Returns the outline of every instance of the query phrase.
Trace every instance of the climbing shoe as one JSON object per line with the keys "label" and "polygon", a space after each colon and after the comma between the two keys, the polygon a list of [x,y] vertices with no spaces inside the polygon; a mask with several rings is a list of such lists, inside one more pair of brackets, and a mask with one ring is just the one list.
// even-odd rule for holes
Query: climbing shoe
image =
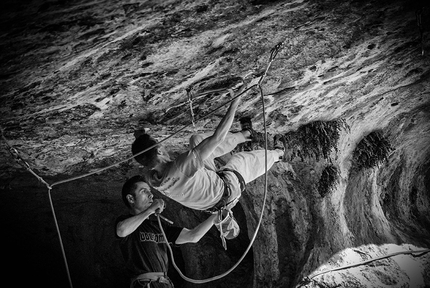
{"label": "climbing shoe", "polygon": [[275,150],[277,149],[286,151],[285,150],[285,139],[282,134],[277,134],[274,136],[273,143],[273,149]]}
{"label": "climbing shoe", "polygon": [[281,156],[280,156],[279,160],[284,160],[285,162],[286,156],[285,139],[283,135],[279,134],[276,134],[273,139],[273,149],[276,150],[280,150],[284,151],[283,155]]}
{"label": "climbing shoe", "polygon": [[240,121],[241,129],[242,132],[247,131],[250,133],[249,139],[251,140],[244,143],[242,143],[243,149],[245,151],[250,151],[258,149],[258,147],[263,148],[265,144],[264,143],[265,141],[263,133],[256,132],[252,127],[251,117],[243,117],[238,121]]}

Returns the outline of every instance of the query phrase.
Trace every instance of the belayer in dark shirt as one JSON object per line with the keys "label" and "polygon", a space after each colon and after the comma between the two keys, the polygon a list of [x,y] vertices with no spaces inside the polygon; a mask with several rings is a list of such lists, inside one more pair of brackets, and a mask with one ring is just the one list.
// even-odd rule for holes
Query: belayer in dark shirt
{"label": "belayer in dark shirt", "polygon": [[[154,199],[149,186],[146,184],[141,176],[134,176],[125,182],[122,189],[122,198],[129,211],[130,215],[123,215],[117,218],[116,223],[116,234],[120,239],[120,246],[122,254],[126,263],[126,267],[131,277],[131,287],[173,287],[173,284],[167,276],[168,264],[168,260],[167,249],[165,241],[156,219],[150,219],[149,216],[155,213],[161,213],[165,206],[163,199]],[[195,243],[199,241],[209,230],[215,222],[218,215],[214,214],[193,229],[182,228],[165,225],[163,226],[168,242],[176,244]]]}

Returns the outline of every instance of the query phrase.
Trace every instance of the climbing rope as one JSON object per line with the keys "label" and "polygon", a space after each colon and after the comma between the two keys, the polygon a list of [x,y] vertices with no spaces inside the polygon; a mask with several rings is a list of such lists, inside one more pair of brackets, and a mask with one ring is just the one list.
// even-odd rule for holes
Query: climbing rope
{"label": "climbing rope", "polygon": [[58,223],[53,203],[51,194],[52,186],[36,173],[31,168],[27,161],[22,158],[19,153],[9,142],[4,135],[4,131],[2,127],[0,127],[1,135],[2,138],[8,147],[10,153],[17,163],[18,163],[22,166],[29,172],[33,175],[42,183],[47,187],[48,191],[48,195],[50,206],[51,211],[53,215],[55,225],[57,233],[59,237],[60,246],[63,258],[70,287],[73,288],[73,286],[68,265],[68,263],[64,247],[61,234]]}
{"label": "climbing rope", "polygon": [[[197,100],[201,98],[211,94],[214,93],[224,92],[227,89],[223,88],[219,88],[221,89],[214,89],[206,91],[200,93],[194,97],[192,98],[195,100]],[[189,101],[185,101],[185,102],[180,103],[176,105],[168,107],[165,111],[165,113],[167,113],[172,109],[180,107],[189,103]],[[190,91],[187,91],[187,93],[190,93]]]}
{"label": "climbing rope", "polygon": [[[328,273],[347,269],[364,265],[368,264],[375,261],[384,259],[404,254],[410,254],[414,256],[415,257],[419,257],[424,255],[430,252],[430,249],[422,249],[420,250],[407,250],[395,252],[382,256],[356,263],[342,266],[331,269],[330,269],[316,273],[313,275],[304,278],[304,279],[300,282],[305,283],[300,286],[306,285],[306,284],[311,282],[312,281],[316,281],[312,279],[318,276]],[[420,254],[416,256],[412,254]]]}

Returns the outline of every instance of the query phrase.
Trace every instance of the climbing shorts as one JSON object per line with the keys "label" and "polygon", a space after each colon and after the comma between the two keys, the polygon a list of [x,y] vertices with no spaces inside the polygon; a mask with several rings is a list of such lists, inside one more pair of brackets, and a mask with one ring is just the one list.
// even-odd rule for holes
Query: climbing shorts
{"label": "climbing shorts", "polygon": [[240,186],[240,190],[242,193],[245,189],[245,183],[243,178],[240,173],[232,169],[227,168],[223,168],[223,169],[217,172],[218,176],[223,180],[224,184],[224,192],[220,201],[211,208],[210,208],[206,210],[205,211],[212,214],[218,213],[220,211],[224,209],[228,206],[232,207],[235,206],[230,204],[233,203],[237,203],[236,199],[231,200],[231,189],[225,178],[225,172],[232,172],[237,178]]}

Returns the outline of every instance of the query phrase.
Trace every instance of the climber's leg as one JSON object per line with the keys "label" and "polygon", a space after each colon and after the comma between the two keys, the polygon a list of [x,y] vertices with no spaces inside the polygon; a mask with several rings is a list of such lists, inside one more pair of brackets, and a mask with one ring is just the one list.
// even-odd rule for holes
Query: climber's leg
{"label": "climber's leg", "polygon": [[[248,152],[242,152],[234,154],[224,167],[230,169],[235,170],[241,174],[244,179],[245,183],[249,183],[265,173],[265,150],[256,150]],[[284,151],[276,149],[278,150],[267,150],[267,168],[268,170],[277,162],[283,157]]]}
{"label": "climber's leg", "polygon": [[[217,147],[214,151],[211,156],[204,161],[206,168],[210,169],[215,171],[216,169],[214,162],[214,158],[222,156],[230,152],[239,144],[247,141],[242,131],[237,133],[228,133],[224,141],[219,145]],[[201,142],[205,139],[214,133],[205,133],[203,134],[198,134],[190,136],[190,147],[191,149],[197,146]]]}

